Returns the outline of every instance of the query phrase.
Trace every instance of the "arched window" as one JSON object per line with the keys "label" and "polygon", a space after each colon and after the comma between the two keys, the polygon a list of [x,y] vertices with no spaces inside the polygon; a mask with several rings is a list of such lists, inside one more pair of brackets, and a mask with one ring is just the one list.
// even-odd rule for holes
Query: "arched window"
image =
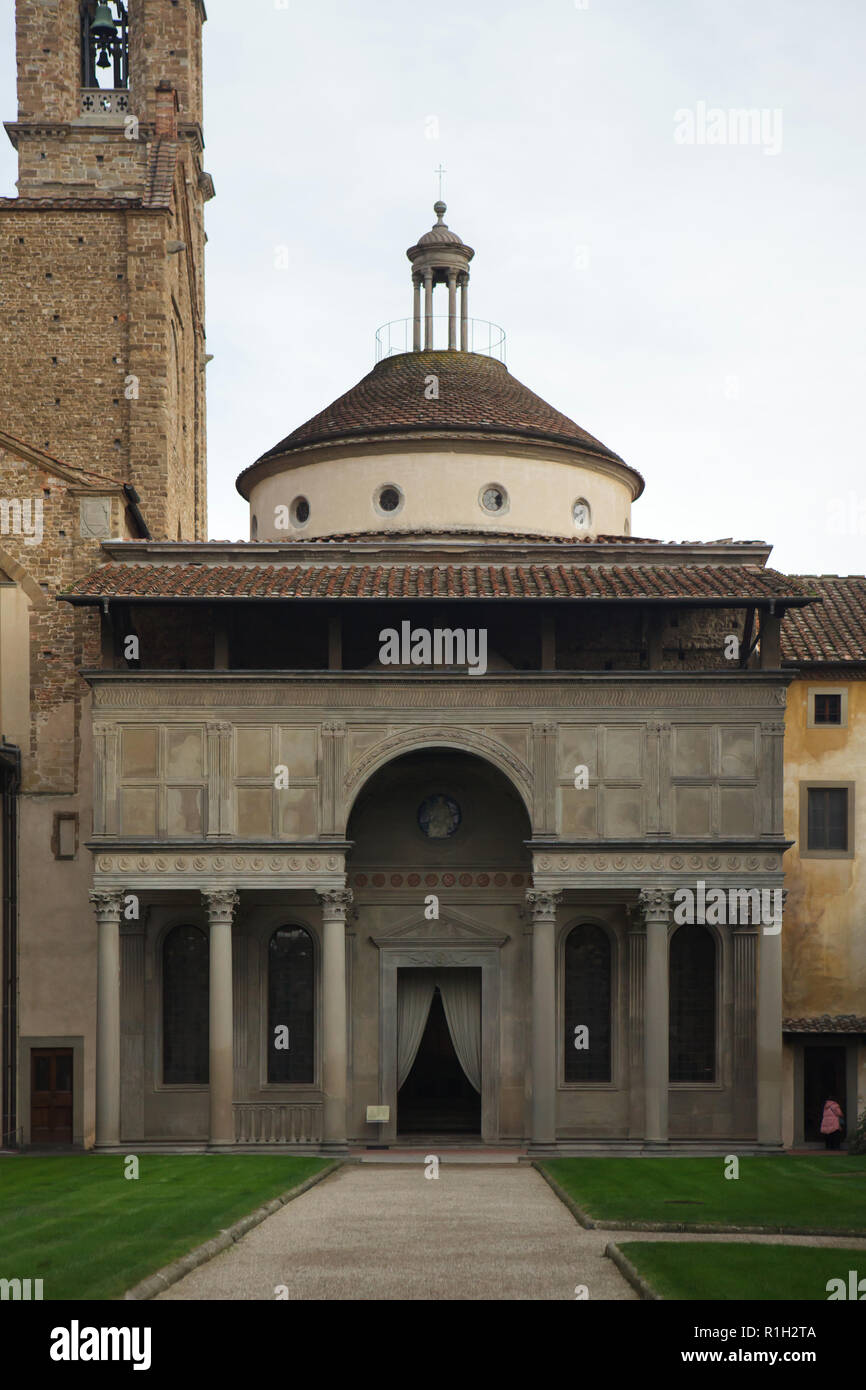
{"label": "arched window", "polygon": [[268,1082],[280,1084],[312,1083],[314,1079],[314,965],[313,944],[309,933],[303,928],[287,926],[276,930],[270,938],[268,956]]}
{"label": "arched window", "polygon": [[209,1079],[209,940],[199,928],[187,925],[174,927],[166,936],[163,945],[163,1080],[165,1084],[207,1084]]}
{"label": "arched window", "polygon": [[713,1082],[715,1077],[716,997],[715,987],[716,947],[714,936],[706,927],[696,924],[680,926],[672,938],[670,948],[670,1062],[669,1077],[671,1082]]}
{"label": "arched window", "polygon": [[565,1082],[602,1082],[611,1080],[611,949],[609,937],[601,927],[593,924],[582,924],[573,928],[566,939],[564,960],[565,986]]}
{"label": "arched window", "polygon": [[83,87],[120,90],[128,87],[128,0],[111,0],[107,3],[98,3],[94,0],[84,0],[80,5],[81,47],[81,78]]}

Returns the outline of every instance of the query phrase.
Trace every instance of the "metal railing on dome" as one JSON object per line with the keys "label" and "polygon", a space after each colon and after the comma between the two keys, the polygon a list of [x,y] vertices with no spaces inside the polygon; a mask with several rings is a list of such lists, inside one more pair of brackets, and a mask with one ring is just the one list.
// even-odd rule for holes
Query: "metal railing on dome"
{"label": "metal railing on dome", "polygon": [[[467,351],[492,357],[504,363],[505,359],[505,331],[499,326],[489,321],[471,318],[467,322],[468,338]],[[389,321],[376,331],[376,363],[388,357],[413,351],[413,318]],[[448,349],[449,315],[433,315],[433,350],[443,351]],[[460,321],[458,317],[457,326],[457,340],[460,344]],[[422,317],[422,344],[425,321]]]}

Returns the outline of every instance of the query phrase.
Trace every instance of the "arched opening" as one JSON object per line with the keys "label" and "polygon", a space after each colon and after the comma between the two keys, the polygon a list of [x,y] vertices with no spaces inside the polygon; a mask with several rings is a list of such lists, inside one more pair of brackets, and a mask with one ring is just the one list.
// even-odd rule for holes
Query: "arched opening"
{"label": "arched opening", "polygon": [[498,1068],[493,1061],[501,1033],[499,1013],[499,956],[503,943],[517,941],[531,865],[526,843],[532,832],[521,794],[503,772],[479,755],[435,746],[402,754],[375,772],[361,788],[349,819],[346,838],[353,844],[348,867],[358,913],[357,936],[371,943],[370,974],[362,984],[363,962],[356,977],[358,987],[377,992],[379,1015],[368,1035],[355,1037],[359,1057],[368,1049],[379,1053],[381,1094],[396,1108],[394,1136],[490,1135],[495,1127]]}

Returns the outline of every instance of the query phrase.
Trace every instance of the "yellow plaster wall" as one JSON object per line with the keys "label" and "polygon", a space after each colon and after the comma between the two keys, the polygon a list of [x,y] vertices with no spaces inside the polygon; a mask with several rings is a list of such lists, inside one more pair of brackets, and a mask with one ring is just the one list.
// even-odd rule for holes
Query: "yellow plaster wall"
{"label": "yellow plaster wall", "polygon": [[[808,689],[823,682],[804,679],[793,682],[788,691],[785,744],[785,836],[798,842],[785,856],[787,898],[783,942],[783,1006],[784,1016],[866,1014],[866,882],[862,868],[866,857],[866,681],[826,681],[827,689],[848,688],[848,727],[807,728]],[[855,782],[854,823],[854,858],[802,859],[799,852],[800,824],[800,783],[825,780],[832,782]]]}

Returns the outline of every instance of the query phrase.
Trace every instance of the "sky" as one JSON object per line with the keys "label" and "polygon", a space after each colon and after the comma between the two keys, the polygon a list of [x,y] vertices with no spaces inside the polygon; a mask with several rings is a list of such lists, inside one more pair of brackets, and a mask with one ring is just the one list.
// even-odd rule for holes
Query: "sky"
{"label": "sky", "polygon": [[[206,207],[209,509],[212,538],[246,539],[249,513],[233,484],[238,472],[372,369],[376,327],[411,312],[410,266],[404,252],[431,224],[442,164],[448,223],[474,248],[469,313],[503,326],[510,372],[622,456],[646,478],[646,491],[631,513],[633,534],[664,539],[763,539],[775,545],[770,564],[792,573],[866,572],[864,173],[866,6],[856,0],[532,0],[441,0],[428,7],[394,1],[208,0],[205,32],[205,160],[218,194]],[[4,119],[15,118],[12,3],[0,19],[0,89]],[[0,192],[14,193],[15,152],[0,149]]]}

